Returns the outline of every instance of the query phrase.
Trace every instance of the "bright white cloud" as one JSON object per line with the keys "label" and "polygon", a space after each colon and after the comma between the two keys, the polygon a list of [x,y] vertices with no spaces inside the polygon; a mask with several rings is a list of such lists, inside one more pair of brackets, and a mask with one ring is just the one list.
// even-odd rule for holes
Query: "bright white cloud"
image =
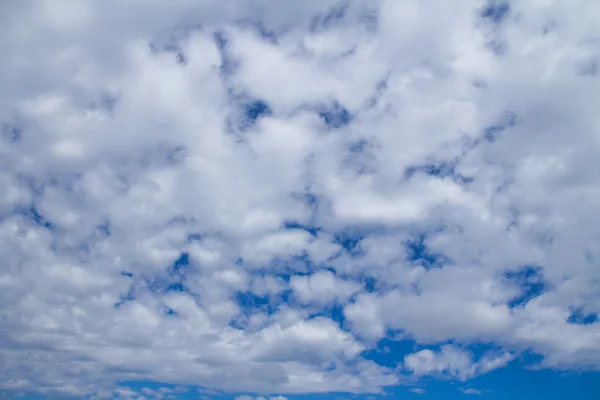
{"label": "bright white cloud", "polygon": [[404,367],[416,377],[427,376],[425,375],[441,376],[449,378],[456,378],[460,380],[466,380],[474,376],[502,367],[512,360],[513,356],[508,353],[497,355],[483,355],[479,360],[475,361],[469,353],[452,345],[444,345],[439,352],[437,352],[427,349],[404,356]]}
{"label": "bright white cloud", "polygon": [[321,271],[309,276],[296,276],[291,279],[290,285],[294,292],[301,302],[306,303],[314,302],[318,304],[326,304],[334,300],[345,301],[352,295],[360,291],[361,287],[359,284],[342,280],[338,278],[330,271]]}
{"label": "bright white cloud", "polygon": [[[600,176],[596,172],[600,151],[598,111],[600,51],[597,2],[578,0],[500,2],[427,0],[323,1],[284,2],[271,0],[198,1],[88,1],[13,1],[2,6],[0,48],[0,230],[0,393],[40,393],[48,397],[167,398],[177,393],[119,387],[116,382],[149,380],[170,385],[192,385],[230,393],[284,394],[330,392],[381,392],[384,387],[427,376],[464,380],[502,367],[527,348],[541,356],[541,368],[600,369],[600,273],[596,265],[600,254]],[[411,354],[392,355],[405,368],[389,369],[364,356],[384,337],[416,341],[421,350]],[[476,358],[467,350],[472,342],[489,346],[490,352]]]}

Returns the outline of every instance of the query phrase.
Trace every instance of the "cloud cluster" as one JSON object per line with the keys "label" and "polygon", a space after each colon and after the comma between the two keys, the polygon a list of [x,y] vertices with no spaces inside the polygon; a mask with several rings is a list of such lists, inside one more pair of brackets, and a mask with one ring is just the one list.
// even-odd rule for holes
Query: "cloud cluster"
{"label": "cloud cluster", "polygon": [[[192,1],[8,1],[1,8],[0,137],[0,392],[40,394],[64,398],[131,390],[117,382],[146,380],[239,393],[374,392],[424,376],[464,380],[503,366],[523,350],[542,356],[540,367],[600,370],[600,240],[599,120],[596,106],[600,89],[600,4],[582,0],[481,1],[410,0],[281,2],[272,0]],[[366,355],[384,338],[414,341],[422,350],[393,356],[402,366],[396,369],[378,364]],[[468,350],[470,343],[486,344],[491,352],[476,359]],[[144,395],[165,398],[174,393],[149,392]]]}
{"label": "cloud cluster", "polygon": [[463,350],[451,345],[444,345],[439,352],[435,352],[429,349],[422,350],[416,353],[412,353],[405,356],[404,361],[405,368],[411,372],[415,377],[419,377],[428,375],[441,376],[448,378],[456,378],[460,380],[466,380],[470,378],[504,366],[514,357],[508,353],[497,355],[483,355],[478,361],[474,362],[471,355]]}

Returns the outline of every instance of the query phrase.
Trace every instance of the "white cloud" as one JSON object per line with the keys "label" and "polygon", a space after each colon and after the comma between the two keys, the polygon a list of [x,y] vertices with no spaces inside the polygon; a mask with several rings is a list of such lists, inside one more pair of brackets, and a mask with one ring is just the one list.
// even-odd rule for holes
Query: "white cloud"
{"label": "white cloud", "polygon": [[287,398],[283,396],[277,396],[265,397],[261,396],[257,397],[253,397],[249,395],[243,395],[235,397],[235,400],[283,400],[287,400]]}
{"label": "white cloud", "polygon": [[[599,5],[589,1],[518,1],[497,21],[482,16],[482,1],[354,1],[343,7],[338,1],[281,2],[272,0],[198,1],[109,1],[15,2],[3,6],[0,77],[0,316],[0,393],[34,393],[63,398],[88,396],[127,398],[176,395],[117,386],[117,382],[147,380],[235,393],[270,393],[375,392],[404,381],[404,373],[464,380],[501,367],[526,348],[541,356],[541,368],[600,369],[600,323],[592,323],[600,310],[598,258],[599,217],[598,126]],[[405,364],[401,373],[363,358],[390,332],[402,332],[398,339],[414,340],[423,350],[394,356]],[[495,349],[475,359],[468,349],[474,341]]]}
{"label": "white cloud", "polygon": [[405,356],[404,361],[404,367],[416,377],[429,375],[438,376],[462,380],[466,380],[472,377],[501,367],[507,364],[514,357],[507,353],[496,356],[484,354],[479,360],[475,361],[469,353],[452,345],[444,345],[439,352],[426,349]]}
{"label": "white cloud", "polygon": [[466,388],[468,389],[464,389],[461,391],[465,394],[472,395],[480,395],[484,394],[480,391],[476,389],[470,388]]}
{"label": "white cloud", "polygon": [[297,276],[292,278],[290,285],[294,292],[301,302],[306,303],[326,304],[332,301],[337,300],[344,302],[352,295],[360,291],[362,287],[358,284],[342,280],[338,278],[330,271],[320,271],[308,276]]}

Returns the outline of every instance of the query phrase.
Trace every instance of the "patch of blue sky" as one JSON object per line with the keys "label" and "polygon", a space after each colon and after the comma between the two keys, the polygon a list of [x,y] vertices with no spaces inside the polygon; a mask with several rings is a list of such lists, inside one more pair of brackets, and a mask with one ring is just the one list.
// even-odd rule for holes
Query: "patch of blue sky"
{"label": "patch of blue sky", "polygon": [[[278,311],[281,307],[286,305],[290,302],[291,296],[291,290],[286,290],[281,292],[273,294],[259,295],[250,291],[237,292],[234,297],[237,305],[240,307],[242,315],[249,316],[258,312],[263,312],[268,315],[272,315]],[[233,321],[232,326],[237,327],[237,322]]]}
{"label": "patch of blue sky", "polygon": [[440,253],[431,250],[427,244],[427,234],[423,233],[415,236],[411,239],[404,242],[404,245],[406,249],[406,261],[419,264],[428,269],[440,267],[451,262],[450,258]]}
{"label": "patch of blue sky", "polygon": [[45,218],[39,211],[35,205],[28,207],[19,207],[15,208],[14,212],[29,218],[39,226],[43,227],[51,231],[55,231],[55,227],[53,223]]}
{"label": "patch of blue sky", "polygon": [[517,115],[511,112],[506,112],[502,117],[499,122],[486,128],[483,133],[484,139],[489,142],[493,142],[499,138],[501,134],[502,134],[510,128],[514,127],[517,122]]}
{"label": "patch of blue sky", "polygon": [[146,280],[147,287],[151,292],[156,293],[180,292],[184,292],[187,290],[183,281],[183,280],[176,278],[174,279],[169,277],[161,276],[156,276],[156,277]]}
{"label": "patch of blue sky", "polygon": [[[169,266],[168,266],[164,274],[160,274],[155,276],[142,278],[145,286],[148,290],[154,293],[183,292],[189,291],[188,290],[185,283],[188,270],[191,263],[189,253],[184,252]],[[124,275],[133,277],[133,274],[126,272],[121,274]],[[132,300],[132,298],[124,297],[121,302],[124,300]],[[133,284],[130,293],[135,289]]]}
{"label": "patch of blue sky", "polygon": [[190,264],[190,257],[189,253],[185,252],[184,252],[180,254],[180,255],[173,263],[169,270],[170,275],[171,274],[176,273],[176,272],[189,266]]}
{"label": "patch of blue sky", "polygon": [[584,325],[588,325],[595,324],[598,320],[598,313],[594,312],[587,312],[581,308],[573,308],[567,322],[571,324]]}
{"label": "patch of blue sky", "polygon": [[429,163],[418,165],[410,166],[405,170],[404,179],[410,179],[415,175],[420,173],[423,174],[443,178],[451,178],[455,183],[466,184],[473,182],[475,178],[463,175],[456,171],[457,161],[449,162]]}
{"label": "patch of blue sky", "polygon": [[323,230],[321,227],[315,226],[308,224],[303,224],[296,221],[285,221],[283,224],[283,228],[287,230],[303,230],[307,232],[314,237],[315,237]]}
{"label": "patch of blue sky", "polygon": [[368,141],[364,139],[362,139],[352,143],[348,146],[348,150],[352,153],[356,154],[363,153],[366,149],[368,145]]}
{"label": "patch of blue sky", "polygon": [[365,291],[369,293],[373,293],[373,292],[377,291],[377,287],[378,281],[374,277],[368,276],[365,276],[361,277],[360,282],[363,286]]}
{"label": "patch of blue sky", "polygon": [[[469,386],[479,389],[485,394],[482,398],[489,399],[506,399],[523,400],[536,398],[552,400],[575,399],[587,400],[595,399],[600,388],[600,374],[596,372],[587,372],[579,371],[568,373],[560,373],[551,369],[536,369],[531,367],[536,365],[540,358],[535,355],[526,353],[506,366],[474,378],[468,382]],[[428,391],[433,395],[440,395],[446,388],[442,382],[431,382],[435,385],[441,384],[439,392],[432,385]],[[457,393],[457,398],[465,398],[465,395],[460,397]]]}
{"label": "patch of blue sky", "polygon": [[391,332],[390,330],[388,337],[380,340],[375,348],[365,350],[361,355],[366,359],[373,361],[382,366],[389,368],[396,368],[403,360],[404,356],[421,350],[421,349],[414,340],[395,340],[391,338]]}
{"label": "patch of blue sky", "polygon": [[234,88],[229,88],[228,93],[229,102],[232,107],[226,121],[227,128],[230,133],[237,134],[248,130],[255,126],[260,119],[273,115],[273,109],[265,100],[253,97],[247,93],[239,91]]}
{"label": "patch of blue sky", "polygon": [[202,240],[203,239],[203,235],[200,233],[190,233],[189,235],[188,233],[187,241],[190,243],[194,242],[198,242]]}
{"label": "patch of blue sky", "polygon": [[352,257],[359,257],[364,253],[360,246],[360,242],[365,238],[364,232],[363,234],[359,228],[353,227],[355,228],[347,228],[339,232],[334,235],[334,242],[338,244],[343,248],[346,253]]}
{"label": "patch of blue sky", "polygon": [[268,103],[263,100],[258,99],[254,99],[243,103],[242,110],[243,114],[241,124],[240,124],[242,129],[252,126],[261,118],[272,115],[272,110]]}
{"label": "patch of blue sky", "polygon": [[251,269],[256,274],[264,276],[270,275],[288,282],[292,276],[297,275],[309,274],[319,269],[321,266],[312,262],[309,255],[306,251],[301,251],[296,254],[283,257],[274,257],[267,262],[266,263],[252,264],[240,257],[235,261],[235,265]]}
{"label": "patch of blue sky", "polygon": [[[464,393],[465,389],[472,388],[482,393],[485,399],[524,399],[540,398],[556,400],[571,399],[594,399],[600,386],[599,372],[578,372],[557,374],[556,371],[545,369],[539,370],[530,368],[540,362],[540,357],[529,353],[525,353],[504,367],[470,379],[463,383],[459,383],[454,379],[445,380],[434,377],[428,378],[421,378],[412,385],[410,380],[405,379],[406,385],[386,388],[387,397],[396,398],[445,399],[461,399],[468,398],[470,392]],[[390,368],[397,368],[405,355],[417,352],[426,348],[438,352],[443,344],[427,345],[416,343],[410,340],[404,340],[398,341],[387,338],[380,341],[376,349],[365,351],[362,355],[367,359],[372,360],[383,366]],[[502,351],[496,347],[484,344],[470,346],[465,349],[477,362],[483,355]],[[421,393],[414,393],[409,390],[415,387],[423,389]]]}
{"label": "patch of blue sky", "polygon": [[318,269],[320,267],[314,264],[306,251],[302,251],[289,257],[276,257],[270,261],[266,268],[267,270],[276,271],[278,276],[283,276],[287,273],[290,274],[309,273]]}
{"label": "patch of blue sky", "polygon": [[491,1],[485,5],[480,14],[482,18],[492,21],[494,23],[499,23],[506,19],[510,11],[510,3],[503,1]]}
{"label": "patch of blue sky", "polygon": [[174,310],[166,306],[161,306],[160,308],[160,312],[165,316],[174,316],[174,317],[178,316],[178,313]]}
{"label": "patch of blue sky", "polygon": [[334,102],[328,105],[321,105],[317,111],[319,116],[324,122],[328,129],[338,129],[346,126],[352,122],[353,116],[348,109],[338,102],[334,100]]}
{"label": "patch of blue sky", "polygon": [[334,321],[339,324],[340,328],[349,332],[351,331],[345,326],[345,316],[343,311],[344,305],[338,301],[334,301],[334,302],[322,308],[317,312],[310,314],[309,318],[323,317],[328,318]]}
{"label": "patch of blue sky", "polygon": [[511,308],[523,306],[532,299],[541,295],[549,289],[548,285],[544,280],[542,268],[538,266],[530,266],[526,265],[519,268],[518,270],[505,273],[504,277],[509,281],[511,281],[520,287],[521,294],[508,302],[508,306]]}

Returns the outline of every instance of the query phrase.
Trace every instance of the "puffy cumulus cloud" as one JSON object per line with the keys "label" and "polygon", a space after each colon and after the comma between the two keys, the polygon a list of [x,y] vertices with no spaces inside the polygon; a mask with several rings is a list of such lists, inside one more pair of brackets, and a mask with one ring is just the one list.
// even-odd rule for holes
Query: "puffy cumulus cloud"
{"label": "puffy cumulus cloud", "polygon": [[[147,380],[235,393],[374,392],[427,375],[463,380],[505,365],[515,355],[526,349],[540,356],[540,368],[600,369],[599,277],[600,177],[596,172],[600,148],[597,105],[600,91],[599,3],[581,0],[499,2],[426,0],[326,1],[281,2],[272,0],[199,1],[85,1],[14,1],[1,6],[0,131],[0,393],[38,393],[48,397],[167,398],[175,393],[119,387],[118,382]],[[364,356],[383,338],[415,341],[425,350],[397,357],[402,369],[389,369]],[[473,342],[495,349],[476,359],[468,350]]]}
{"label": "puffy cumulus cloud", "polygon": [[502,367],[512,360],[513,356],[508,353],[498,355],[488,354],[483,355],[479,360],[474,361],[472,356],[467,352],[452,345],[443,345],[438,353],[427,348],[416,353],[409,354],[404,357],[404,368],[412,373],[416,377],[431,375],[462,380],[466,380],[474,376]]}
{"label": "puffy cumulus cloud", "polygon": [[298,299],[304,303],[315,303],[321,305],[328,303],[335,300],[345,302],[351,296],[361,290],[361,286],[355,282],[345,281],[338,278],[330,271],[320,271],[308,276],[295,276],[291,278],[290,285]]}

